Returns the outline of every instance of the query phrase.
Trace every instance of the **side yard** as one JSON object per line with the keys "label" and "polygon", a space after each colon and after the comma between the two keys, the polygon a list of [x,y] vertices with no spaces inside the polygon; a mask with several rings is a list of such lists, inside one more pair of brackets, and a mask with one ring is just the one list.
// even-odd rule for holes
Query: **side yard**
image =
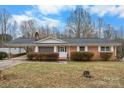
{"label": "side yard", "polygon": [[[124,87],[124,62],[82,62],[71,62],[67,64],[49,63],[42,63],[36,62],[34,63],[24,63],[8,69],[4,70],[3,73],[6,77],[6,79],[0,81],[0,87],[34,87],[38,88],[49,87],[89,87],[87,88],[94,87],[116,87]],[[92,78],[86,78],[82,76],[82,74],[84,70],[88,70],[91,72]]]}

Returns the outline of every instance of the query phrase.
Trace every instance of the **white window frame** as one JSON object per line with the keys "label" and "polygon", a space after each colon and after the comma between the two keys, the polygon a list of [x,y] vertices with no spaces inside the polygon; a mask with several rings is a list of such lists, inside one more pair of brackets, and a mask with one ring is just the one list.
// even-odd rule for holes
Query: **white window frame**
{"label": "white window frame", "polygon": [[[100,46],[98,48],[99,53],[100,52],[113,52],[113,46]],[[109,49],[111,50],[107,51],[107,47],[111,48]],[[106,48],[103,50],[105,51],[102,50],[102,47]]]}
{"label": "white window frame", "polygon": [[[77,46],[77,51],[79,52],[87,52],[88,50],[88,46]],[[85,48],[84,51],[81,51],[80,48],[80,47],[84,47]]]}
{"label": "white window frame", "polygon": [[58,52],[67,52],[66,46],[58,46]]}

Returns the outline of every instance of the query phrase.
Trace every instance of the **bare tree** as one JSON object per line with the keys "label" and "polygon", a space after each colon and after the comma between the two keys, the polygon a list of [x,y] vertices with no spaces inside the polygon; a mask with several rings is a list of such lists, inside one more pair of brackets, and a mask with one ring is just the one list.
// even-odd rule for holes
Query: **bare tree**
{"label": "bare tree", "polygon": [[114,29],[112,25],[110,24],[109,23],[106,27],[105,31],[104,32],[104,38],[112,39]]}
{"label": "bare tree", "polygon": [[28,23],[29,28],[31,36],[32,39],[33,37],[34,32],[38,31],[37,30],[37,22],[34,20],[29,20]]}
{"label": "bare tree", "polygon": [[124,29],[122,25],[121,25],[119,29],[120,31],[117,32],[120,33],[120,38],[123,39],[124,39]]}
{"label": "bare tree", "polygon": [[18,37],[17,36],[17,33],[18,25],[16,21],[14,20],[15,21],[11,22],[10,29],[10,35],[14,38]]}
{"label": "bare tree", "polygon": [[27,21],[23,21],[22,23],[21,21],[20,30],[22,32],[22,36],[28,38],[30,38],[30,36],[28,28]]}
{"label": "bare tree", "polygon": [[89,14],[86,10],[82,10],[84,9],[80,6],[77,6],[74,12],[73,10],[67,20],[67,27],[71,29],[68,31],[71,31],[75,34],[77,38],[81,38],[82,37],[86,38],[90,35],[88,34],[91,34],[94,29],[94,26],[92,22],[91,18]]}
{"label": "bare tree", "polygon": [[36,22],[35,20],[27,20],[29,21],[25,21],[21,22],[20,29],[24,37],[29,38],[33,38],[33,34],[35,33],[37,27]]}
{"label": "bare tree", "polygon": [[101,38],[102,36],[104,31],[105,23],[103,18],[98,18],[97,22],[98,32],[98,36],[96,37]]}
{"label": "bare tree", "polygon": [[[7,32],[9,28],[9,20],[11,17],[10,13],[5,9],[1,9],[0,12],[0,29],[2,36],[3,34],[7,34]],[[2,44],[5,40],[6,42],[6,37],[2,37]],[[5,35],[5,36],[6,36],[7,35]]]}

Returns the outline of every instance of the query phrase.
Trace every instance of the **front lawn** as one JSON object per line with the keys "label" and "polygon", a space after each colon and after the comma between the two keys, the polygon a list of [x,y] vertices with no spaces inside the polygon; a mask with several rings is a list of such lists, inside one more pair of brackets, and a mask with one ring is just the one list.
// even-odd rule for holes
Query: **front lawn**
{"label": "front lawn", "polygon": [[[66,64],[48,63],[25,63],[11,68],[3,71],[3,74],[6,75],[7,79],[3,80],[0,81],[0,87],[36,87],[40,88],[47,87],[89,87],[87,88],[94,87],[124,87],[124,62],[81,62],[73,62]],[[84,70],[88,70],[90,71],[93,78],[90,79],[88,78],[83,77],[82,74]]]}

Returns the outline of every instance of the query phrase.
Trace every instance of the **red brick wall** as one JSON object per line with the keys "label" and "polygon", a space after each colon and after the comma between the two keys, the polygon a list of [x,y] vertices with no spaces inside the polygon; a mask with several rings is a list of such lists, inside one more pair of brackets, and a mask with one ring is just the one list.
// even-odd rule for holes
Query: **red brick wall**
{"label": "red brick wall", "polygon": [[[98,50],[98,46],[88,46],[88,50],[89,52],[93,52],[94,53],[93,60],[100,60],[100,52]],[[112,56],[110,60],[115,60],[116,56],[115,58],[116,54],[116,49],[115,51],[116,47],[114,47],[112,54]],[[77,47],[75,46],[71,46],[70,48],[70,52],[72,52],[77,51]]]}

